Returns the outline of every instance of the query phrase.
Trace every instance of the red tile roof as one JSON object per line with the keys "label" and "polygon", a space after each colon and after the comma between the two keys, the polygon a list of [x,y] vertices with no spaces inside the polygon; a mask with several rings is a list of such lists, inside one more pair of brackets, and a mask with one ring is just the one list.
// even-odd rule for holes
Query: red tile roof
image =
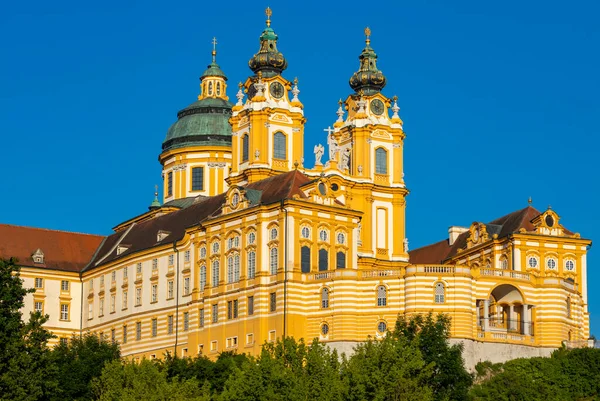
{"label": "red tile roof", "polygon": [[[17,258],[20,266],[29,267],[36,267],[55,270],[79,272],[86,266],[105,237],[97,235],[86,234],[12,225],[0,224],[0,257],[7,259],[11,257]],[[33,262],[32,255],[39,247],[44,255],[44,264],[37,264]]]}
{"label": "red tile roof", "polygon": [[[466,248],[469,231],[459,235],[451,247],[448,239],[410,251],[409,256],[410,262],[416,264],[437,264],[441,263],[446,259],[456,255],[459,249]],[[492,221],[487,224],[490,226],[496,226],[499,230],[498,237],[502,238],[518,232],[522,228],[529,232],[534,231],[536,227],[530,222],[541,213],[533,207],[529,206],[525,208],[508,214]],[[569,235],[573,233],[564,228],[564,232]]]}

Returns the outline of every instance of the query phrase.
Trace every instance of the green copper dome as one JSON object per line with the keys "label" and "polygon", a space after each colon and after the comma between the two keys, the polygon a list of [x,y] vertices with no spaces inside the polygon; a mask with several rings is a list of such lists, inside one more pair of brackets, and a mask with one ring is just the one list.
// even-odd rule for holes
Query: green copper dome
{"label": "green copper dome", "polygon": [[[277,41],[278,37],[270,26],[270,19],[267,20],[267,26],[263,31],[260,37],[260,49],[249,61],[249,67],[256,75],[260,71],[263,77],[272,77],[281,74],[281,72],[287,68],[287,62],[282,53],[277,50]],[[268,7],[267,12],[268,18],[270,18],[271,12]]]}
{"label": "green copper dome", "polygon": [[169,129],[166,138],[162,145],[163,152],[177,148],[189,146],[205,146],[209,145],[218,146],[231,146],[232,135],[232,129],[229,123],[233,104],[221,98],[207,98],[197,101],[177,113],[178,119]]}
{"label": "green copper dome", "polygon": [[366,45],[359,57],[360,63],[360,67],[358,71],[354,73],[350,79],[349,83],[352,89],[357,93],[361,92],[365,95],[372,95],[380,92],[386,84],[386,79],[382,72],[377,69],[376,60],[377,62],[377,56],[373,49],[370,46],[370,31],[368,27],[364,32],[367,36]]}

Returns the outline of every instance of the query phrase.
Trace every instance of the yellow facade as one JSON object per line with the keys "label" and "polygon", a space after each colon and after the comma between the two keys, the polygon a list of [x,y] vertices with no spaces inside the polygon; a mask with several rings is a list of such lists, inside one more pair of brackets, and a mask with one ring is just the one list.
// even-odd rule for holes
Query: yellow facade
{"label": "yellow facade", "polygon": [[[213,357],[226,350],[258,354],[261,344],[285,335],[308,339],[317,338],[343,351],[368,337],[379,337],[393,327],[398,314],[447,313],[452,318],[452,339],[466,341],[475,348],[481,344],[505,344],[527,346],[529,350],[558,348],[562,343],[583,344],[589,338],[589,314],[587,310],[586,251],[591,242],[563,228],[554,210],[540,213],[529,207],[495,223],[475,222],[470,228],[452,227],[447,240],[409,253],[405,229],[406,189],[403,168],[404,133],[396,98],[390,99],[382,94],[381,72],[363,60],[376,60],[368,37],[355,85],[360,88],[339,104],[338,119],[327,133],[329,160],[324,162],[324,147],[315,146],[316,165],[310,169],[304,165],[304,110],[298,96],[298,81],[290,82],[280,75],[287,64],[267,48],[277,39],[269,23],[261,38],[261,50],[250,63],[256,73],[241,84],[231,115],[231,146],[185,146],[163,152],[160,157],[164,173],[174,172],[172,193],[164,193],[166,201],[205,195],[194,200],[199,210],[195,216],[192,208],[166,207],[121,224],[82,273],[81,329],[99,333],[120,342],[123,354],[132,357],[161,357],[167,350],[182,355],[204,354]],[[191,192],[189,166],[205,166],[203,193]],[[180,236],[173,237],[170,220],[189,214],[190,220]],[[225,97],[225,80],[205,77],[201,97],[220,82]],[[218,212],[200,213],[218,203]],[[152,245],[144,235],[157,235]]]}

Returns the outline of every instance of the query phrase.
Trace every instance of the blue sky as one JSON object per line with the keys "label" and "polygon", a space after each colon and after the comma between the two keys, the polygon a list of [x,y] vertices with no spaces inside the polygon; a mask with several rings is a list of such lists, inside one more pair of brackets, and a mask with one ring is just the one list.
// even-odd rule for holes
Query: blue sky
{"label": "blue sky", "polygon": [[[120,222],[146,210],[153,197],[153,186],[160,182],[160,166],[157,160],[166,131],[176,118],[177,111],[195,100],[198,93],[198,77],[210,61],[211,37],[218,37],[218,62],[229,78],[229,95],[233,100],[237,83],[251,74],[246,62],[258,49],[258,37],[264,26],[264,7],[273,8],[272,24],[289,65],[284,77],[298,78],[307,121],[305,141],[306,164],[311,166],[313,144],[326,142],[323,130],[336,120],[337,100],[350,94],[348,79],[358,66],[358,56],[364,45],[364,26],[372,29],[372,46],[379,55],[379,65],[389,81],[383,93],[398,96],[407,137],[405,145],[405,179],[411,192],[407,201],[407,233],[412,249],[444,238],[450,225],[468,225],[474,221],[487,221],[526,206],[529,195],[539,211],[551,204],[565,226],[587,238],[600,239],[600,218],[594,207],[598,205],[600,86],[600,44],[599,3],[591,1],[479,1],[351,2],[213,2],[189,1],[167,2],[9,2],[0,16],[0,117],[5,190],[0,206],[0,222],[103,234]],[[589,287],[594,289],[600,280],[597,252],[593,247],[588,255]],[[600,291],[590,290],[593,333],[600,325]]]}

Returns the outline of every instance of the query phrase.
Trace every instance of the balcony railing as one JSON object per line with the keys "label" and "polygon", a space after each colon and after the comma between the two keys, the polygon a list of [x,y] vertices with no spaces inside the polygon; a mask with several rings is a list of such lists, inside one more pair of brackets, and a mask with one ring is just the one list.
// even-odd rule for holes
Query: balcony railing
{"label": "balcony railing", "polygon": [[[508,334],[521,334],[530,333],[527,335],[534,336],[534,322],[526,322],[522,320],[504,319],[488,317],[488,323],[489,331],[496,333],[498,332]],[[483,332],[485,325],[485,318],[480,318],[478,325]]]}
{"label": "balcony railing", "polygon": [[530,274],[512,270],[485,268],[481,268],[479,273],[483,276],[509,277],[515,279],[530,280]]}
{"label": "balcony railing", "polygon": [[447,265],[409,265],[406,269],[407,274],[413,273],[440,274],[442,275],[447,274],[457,274],[455,273],[464,274],[470,274],[470,268],[466,267]]}

